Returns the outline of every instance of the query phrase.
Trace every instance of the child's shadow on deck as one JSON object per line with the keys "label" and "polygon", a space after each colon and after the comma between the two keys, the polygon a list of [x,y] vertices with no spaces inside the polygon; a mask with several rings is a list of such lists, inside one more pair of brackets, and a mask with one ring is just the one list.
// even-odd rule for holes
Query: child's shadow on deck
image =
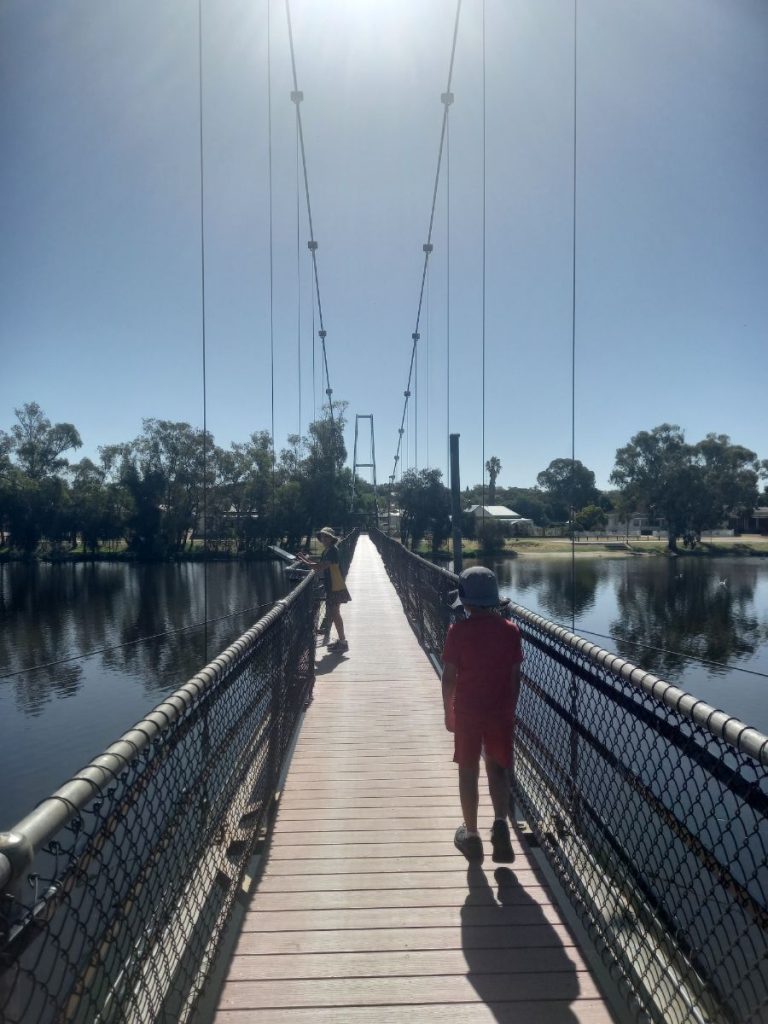
{"label": "child's shadow on deck", "polygon": [[[499,1024],[520,1024],[523,1020],[545,1024],[577,1024],[577,1018],[568,1005],[579,996],[579,984],[574,963],[569,958],[560,938],[537,904],[525,891],[510,868],[497,868],[494,873],[498,889],[497,899],[481,866],[475,863],[468,865],[467,880],[469,891],[461,911],[462,947],[467,965],[468,979]],[[543,998],[548,1002],[538,1008]]]}
{"label": "child's shadow on deck", "polygon": [[348,653],[345,651],[327,651],[315,662],[315,674],[319,676],[332,672],[337,666],[348,658]]}

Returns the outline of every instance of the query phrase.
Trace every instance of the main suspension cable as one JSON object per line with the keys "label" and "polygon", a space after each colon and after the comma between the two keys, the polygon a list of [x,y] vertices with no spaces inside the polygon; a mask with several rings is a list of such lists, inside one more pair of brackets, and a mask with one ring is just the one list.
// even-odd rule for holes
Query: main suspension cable
{"label": "main suspension cable", "polygon": [[297,117],[309,231],[310,238],[307,246],[311,253],[318,315],[320,326],[319,332],[322,348],[322,358],[330,419],[334,421],[332,390],[329,373],[326,345],[326,333],[320,291],[317,258],[318,243],[315,238],[310,197],[306,153],[300,105],[304,97],[298,86],[295,53],[290,6],[290,0],[285,0],[292,72],[293,88],[291,99],[295,104]]}
{"label": "main suspension cable", "polygon": [[435,213],[443,154],[446,145],[449,109],[454,99],[451,89],[457,38],[462,0],[457,0],[457,4],[452,41],[446,90],[440,97],[444,107],[441,129],[427,236],[427,240],[422,247],[424,256],[415,326],[412,336],[412,343],[407,384],[404,394],[404,401],[394,462],[390,482],[394,484],[400,460],[409,402],[414,374],[417,347],[420,336],[419,330],[424,299],[429,259],[434,247],[432,241]]}

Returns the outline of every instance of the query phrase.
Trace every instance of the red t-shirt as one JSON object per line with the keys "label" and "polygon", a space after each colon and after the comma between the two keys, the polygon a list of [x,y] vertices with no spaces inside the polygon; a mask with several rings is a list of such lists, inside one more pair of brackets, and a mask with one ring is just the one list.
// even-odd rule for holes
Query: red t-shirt
{"label": "red t-shirt", "polygon": [[457,683],[455,695],[455,708],[457,712],[478,716],[514,714],[518,693],[512,688],[511,677],[513,667],[523,661],[520,631],[514,623],[494,614],[474,616],[453,624],[447,632],[442,660],[457,666]]}

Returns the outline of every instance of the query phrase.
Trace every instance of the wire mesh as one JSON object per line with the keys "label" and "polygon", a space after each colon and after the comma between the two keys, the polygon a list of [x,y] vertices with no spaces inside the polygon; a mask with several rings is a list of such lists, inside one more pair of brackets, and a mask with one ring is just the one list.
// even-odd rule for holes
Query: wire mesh
{"label": "wire mesh", "polygon": [[[710,1021],[755,1024],[768,1020],[768,737],[518,605],[510,605],[510,614],[521,630],[525,647],[524,680],[516,725],[514,791],[536,843],[541,847],[624,997],[631,1018],[676,1024]],[[458,577],[412,554],[381,532],[371,534],[425,650],[439,660],[451,614],[446,599]]]}
{"label": "wire mesh", "polygon": [[[198,999],[249,862],[263,840],[283,766],[302,711],[311,697],[314,680],[315,633],[321,604],[313,579],[306,579],[228,649],[8,833],[0,835],[0,1016],[5,1023],[188,1021]],[[341,544],[342,564],[348,569],[356,537]]]}

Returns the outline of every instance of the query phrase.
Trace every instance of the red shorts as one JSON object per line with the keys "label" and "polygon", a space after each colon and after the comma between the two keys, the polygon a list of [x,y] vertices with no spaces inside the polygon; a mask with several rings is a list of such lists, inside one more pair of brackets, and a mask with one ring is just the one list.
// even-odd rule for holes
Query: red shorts
{"label": "red shorts", "polygon": [[481,752],[489,760],[505,768],[509,768],[512,762],[514,718],[505,716],[484,718],[467,715],[459,712],[455,716],[454,749],[454,760],[460,767],[471,768],[478,768]]}

